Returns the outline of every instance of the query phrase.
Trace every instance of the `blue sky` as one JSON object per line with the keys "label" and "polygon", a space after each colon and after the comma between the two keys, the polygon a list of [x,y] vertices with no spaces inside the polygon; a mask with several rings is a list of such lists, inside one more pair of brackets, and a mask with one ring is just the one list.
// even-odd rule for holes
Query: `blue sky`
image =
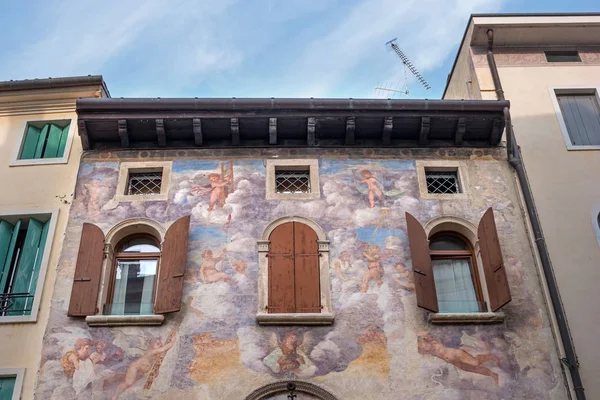
{"label": "blue sky", "polygon": [[0,1],[0,80],[103,74],[113,97],[381,97],[383,93],[373,89],[380,85],[402,89],[405,81],[402,63],[383,46],[387,40],[398,37],[398,43],[433,87],[427,92],[414,82],[408,82],[411,98],[439,98],[470,14],[485,12],[565,12],[600,11],[597,0],[560,1],[556,0],[197,0],[41,0],[11,1]]}

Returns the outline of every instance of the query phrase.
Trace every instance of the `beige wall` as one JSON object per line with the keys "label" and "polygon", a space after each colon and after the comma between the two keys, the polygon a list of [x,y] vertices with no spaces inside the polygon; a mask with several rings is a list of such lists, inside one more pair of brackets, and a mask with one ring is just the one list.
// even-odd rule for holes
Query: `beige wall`
{"label": "beige wall", "polygon": [[[45,277],[40,274],[38,284],[43,284],[43,293],[36,322],[18,323],[4,323],[0,316],[0,368],[25,368],[25,374],[22,393],[22,399],[32,399],[41,355],[42,339],[47,322],[58,260],[61,252],[63,239],[82,149],[76,127],[75,98],[94,96],[100,93],[99,88],[86,88],[19,92],[0,95],[0,180],[4,189],[0,192],[0,215],[16,211],[29,213],[42,209],[58,209],[58,217]],[[55,120],[57,119],[71,119],[74,128],[71,132],[73,139],[66,163],[53,165],[8,166],[14,161],[22,140],[27,121]]]}
{"label": "beige wall", "polygon": [[[451,80],[450,81],[445,92],[445,98],[452,99],[481,99],[479,85],[472,61],[469,45],[463,44],[460,48],[457,61],[452,72]],[[471,36],[473,27],[471,25],[467,32],[467,37]]]}

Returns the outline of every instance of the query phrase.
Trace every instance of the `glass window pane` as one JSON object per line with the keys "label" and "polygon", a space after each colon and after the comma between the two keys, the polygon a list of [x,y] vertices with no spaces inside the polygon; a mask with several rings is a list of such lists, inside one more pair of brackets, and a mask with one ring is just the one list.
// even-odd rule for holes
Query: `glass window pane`
{"label": "glass window pane", "polygon": [[478,303],[472,278],[470,261],[467,259],[432,259],[436,292],[438,300],[439,312],[479,312],[480,308]]}
{"label": "glass window pane", "polygon": [[140,315],[145,315],[152,314],[152,301],[155,277],[157,268],[157,260],[118,260],[117,263],[113,298],[113,302],[108,308],[107,313],[113,315],[125,315],[129,314]]}
{"label": "glass window pane", "polygon": [[147,237],[137,237],[123,242],[118,251],[119,252],[133,252],[137,253],[152,252],[160,252],[160,250],[152,239]]}
{"label": "glass window pane", "polygon": [[0,400],[10,400],[13,398],[13,394],[14,388],[16,381],[16,377],[12,376],[13,377],[0,377]]}
{"label": "glass window pane", "polygon": [[452,235],[436,235],[430,242],[430,250],[469,250],[469,248],[463,240],[456,236]]}

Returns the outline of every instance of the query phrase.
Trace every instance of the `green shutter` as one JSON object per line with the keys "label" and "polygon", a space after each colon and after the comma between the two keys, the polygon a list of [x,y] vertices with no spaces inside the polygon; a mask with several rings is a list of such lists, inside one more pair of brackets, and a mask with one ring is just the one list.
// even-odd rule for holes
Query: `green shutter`
{"label": "green shutter", "polygon": [[[16,276],[12,290],[12,293],[30,293],[30,288],[32,281],[34,268],[42,234],[44,229],[44,223],[30,217],[24,242],[21,249],[21,253],[17,268]],[[19,298],[14,301],[12,308],[14,310],[22,310],[31,307],[33,298]],[[21,311],[14,311],[9,315],[29,315],[29,311],[25,314]]]}
{"label": "green shutter", "polygon": [[30,294],[34,295],[36,290],[37,281],[39,274],[44,251],[47,240],[49,227],[50,223],[50,219],[43,224],[42,232],[40,237],[37,255],[32,273],[30,288]]}
{"label": "green shutter", "polygon": [[37,143],[35,153],[33,158],[38,159],[42,158],[44,146],[47,138],[49,128],[49,124],[46,124],[42,129]]}
{"label": "green shutter", "polygon": [[16,376],[4,376],[0,378],[0,400],[13,400],[14,389],[16,382]]}
{"label": "green shutter", "polygon": [[43,158],[56,158],[60,143],[61,139],[62,132],[62,128],[55,124],[50,124],[47,142],[45,149],[43,153]]}
{"label": "green shutter", "polygon": [[6,283],[9,278],[10,271],[17,239],[19,231],[21,224],[21,220],[17,220],[17,222],[12,229],[12,230],[6,252],[6,255],[4,261],[0,266],[3,271],[2,275],[0,278],[0,292],[1,294],[4,290]]}
{"label": "green shutter", "polygon": [[37,145],[40,135],[41,130],[35,126],[29,125],[27,131],[22,150],[21,151],[20,159],[32,159],[34,158]]}
{"label": "green shutter", "polygon": [[69,131],[70,125],[70,123],[63,128],[57,154],[57,157],[63,157],[65,149]]}

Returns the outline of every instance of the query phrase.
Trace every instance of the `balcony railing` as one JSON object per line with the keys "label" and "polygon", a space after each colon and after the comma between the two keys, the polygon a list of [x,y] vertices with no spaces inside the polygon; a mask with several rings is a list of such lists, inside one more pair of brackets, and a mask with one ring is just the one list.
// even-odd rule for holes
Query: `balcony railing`
{"label": "balcony railing", "polygon": [[32,307],[34,296],[28,293],[0,293],[0,316],[4,316],[8,315],[11,316],[30,315]]}

